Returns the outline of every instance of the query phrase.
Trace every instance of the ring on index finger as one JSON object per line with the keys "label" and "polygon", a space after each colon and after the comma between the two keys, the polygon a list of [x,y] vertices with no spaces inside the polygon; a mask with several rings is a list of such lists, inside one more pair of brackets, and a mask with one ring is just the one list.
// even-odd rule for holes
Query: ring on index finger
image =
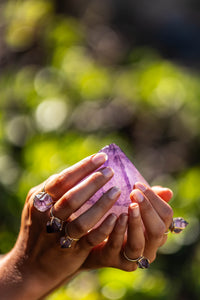
{"label": "ring on index finger", "polygon": [[33,200],[33,204],[36,209],[41,212],[45,212],[46,211],[52,207],[54,202],[53,201],[52,197],[45,191],[46,181],[43,187],[42,191],[36,194]]}

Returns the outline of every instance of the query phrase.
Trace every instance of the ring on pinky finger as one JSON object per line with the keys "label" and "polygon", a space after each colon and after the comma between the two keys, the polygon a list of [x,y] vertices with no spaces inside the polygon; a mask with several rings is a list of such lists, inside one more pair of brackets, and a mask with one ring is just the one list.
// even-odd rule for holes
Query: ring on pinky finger
{"label": "ring on pinky finger", "polygon": [[139,256],[138,258],[134,259],[129,258],[125,252],[125,251],[124,249],[123,254],[125,259],[131,262],[136,262],[139,268],[144,269],[145,269],[149,268],[150,264],[150,263],[149,259],[143,256]]}

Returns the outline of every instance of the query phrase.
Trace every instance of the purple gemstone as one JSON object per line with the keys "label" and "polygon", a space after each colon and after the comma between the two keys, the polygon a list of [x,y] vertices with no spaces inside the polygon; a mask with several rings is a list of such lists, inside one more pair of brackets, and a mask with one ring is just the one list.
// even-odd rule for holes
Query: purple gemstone
{"label": "purple gemstone", "polygon": [[41,192],[37,194],[36,194],[34,198],[34,202],[33,203],[35,208],[39,211],[44,212],[48,210],[53,205],[53,201],[51,196],[47,193],[45,192]]}
{"label": "purple gemstone", "polygon": [[60,242],[61,248],[70,248],[73,241],[74,240],[72,240],[68,238],[65,238],[64,236],[60,238]]}
{"label": "purple gemstone", "polygon": [[62,224],[59,219],[55,218],[51,219],[53,220],[48,221],[46,225],[46,229],[47,233],[53,233],[58,232],[62,230]]}
{"label": "purple gemstone", "polygon": [[181,217],[176,217],[178,218],[174,218],[173,221],[171,228],[170,228],[172,232],[177,233],[179,233],[183,231],[183,229],[185,229],[188,224],[188,222]]}
{"label": "purple gemstone", "polygon": [[142,258],[138,260],[138,267],[142,269],[150,268],[149,267],[149,260],[147,258],[143,257]]}
{"label": "purple gemstone", "polygon": [[134,185],[138,181],[142,182],[149,185],[136,168],[124,153],[118,146],[114,144],[110,144],[99,151],[99,152],[103,152],[108,155],[108,159],[101,168],[103,167],[110,166],[114,171],[114,175],[110,181],[99,190],[98,190],[96,194],[91,197],[84,206],[81,207],[75,215],[79,215],[87,209],[93,204],[109,189],[114,186],[118,186],[121,190],[121,194],[120,196],[114,205],[105,216],[106,216],[112,212],[118,215],[124,212],[128,212],[128,206],[131,204],[130,195]]}

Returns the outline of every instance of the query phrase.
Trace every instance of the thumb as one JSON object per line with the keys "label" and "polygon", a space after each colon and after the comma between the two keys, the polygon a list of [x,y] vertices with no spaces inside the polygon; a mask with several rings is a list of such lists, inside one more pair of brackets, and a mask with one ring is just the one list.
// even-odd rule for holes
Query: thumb
{"label": "thumb", "polygon": [[173,196],[173,193],[171,189],[162,187],[160,186],[153,186],[152,189],[156,194],[164,200],[164,201],[169,202]]}

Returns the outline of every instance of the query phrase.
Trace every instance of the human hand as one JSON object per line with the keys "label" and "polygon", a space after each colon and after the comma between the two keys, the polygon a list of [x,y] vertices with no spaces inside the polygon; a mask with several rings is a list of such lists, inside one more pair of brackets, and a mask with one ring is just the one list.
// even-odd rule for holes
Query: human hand
{"label": "human hand", "polygon": [[128,214],[121,214],[118,219],[113,230],[108,239],[92,250],[81,268],[89,269],[105,267],[112,267],[128,271],[134,271],[138,267],[137,262],[132,262],[125,258],[124,253],[129,258],[134,260],[142,256],[146,257],[151,262],[155,261],[157,249],[166,242],[167,236],[165,233],[169,227],[172,221],[173,212],[171,207],[166,202],[170,200],[173,194],[170,189],[159,187],[158,186],[150,188],[141,183],[136,183],[135,187],[130,196],[133,203],[129,206]]}
{"label": "human hand", "polygon": [[1,294],[4,299],[27,299],[38,299],[49,292],[77,272],[93,248],[104,241],[104,240],[112,231],[117,218],[114,214],[109,215],[97,228],[91,230],[111,207],[120,195],[120,190],[115,186],[107,192],[89,209],[73,220],[70,216],[81,206],[114,175],[111,168],[107,167],[94,172],[98,168],[105,162],[106,156],[103,152],[95,156],[89,157],[58,174],[52,176],[46,181],[45,190],[52,197],[55,202],[52,212],[54,216],[62,220],[67,220],[67,231],[69,236],[79,240],[72,243],[71,248],[64,249],[60,247],[59,241],[64,232],[46,233],[45,226],[50,218],[50,210],[43,212],[38,211],[33,204],[35,195],[42,191],[43,184],[32,189],[28,194],[22,215],[20,232],[16,244],[10,253],[5,258],[1,264],[0,279],[0,288]]}

